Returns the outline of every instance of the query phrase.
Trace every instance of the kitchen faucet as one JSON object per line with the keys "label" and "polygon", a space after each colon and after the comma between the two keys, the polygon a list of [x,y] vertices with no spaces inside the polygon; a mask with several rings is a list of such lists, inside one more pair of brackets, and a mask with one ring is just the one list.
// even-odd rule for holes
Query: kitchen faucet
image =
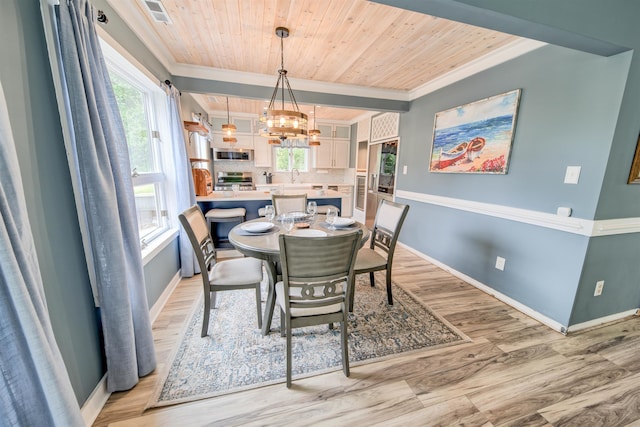
{"label": "kitchen faucet", "polygon": [[294,170],[295,172],[297,177],[298,175],[298,178],[300,174],[298,169],[296,168],[292,168],[291,171],[291,182],[293,185],[294,181]]}

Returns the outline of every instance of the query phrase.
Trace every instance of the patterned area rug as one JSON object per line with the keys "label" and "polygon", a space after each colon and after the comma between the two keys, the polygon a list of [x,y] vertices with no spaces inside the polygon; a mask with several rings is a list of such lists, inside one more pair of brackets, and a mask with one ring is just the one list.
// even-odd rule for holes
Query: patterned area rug
{"label": "patterned area rug", "polygon": [[[285,338],[280,336],[280,321],[277,306],[269,336],[262,336],[257,326],[255,307],[255,293],[252,289],[219,293],[218,308],[211,312],[208,336],[201,339],[202,301],[196,303],[182,340],[175,352],[167,372],[162,375],[147,408],[176,404],[286,381],[286,345]],[[374,288],[368,285],[368,275],[360,275],[357,280],[354,310],[349,316],[349,357],[351,366],[378,360],[401,353],[427,348],[431,349],[470,341],[465,336],[398,286],[393,285],[394,306],[386,305],[386,291],[378,285]],[[332,331],[325,325],[293,330],[293,379],[342,369],[339,324]]]}

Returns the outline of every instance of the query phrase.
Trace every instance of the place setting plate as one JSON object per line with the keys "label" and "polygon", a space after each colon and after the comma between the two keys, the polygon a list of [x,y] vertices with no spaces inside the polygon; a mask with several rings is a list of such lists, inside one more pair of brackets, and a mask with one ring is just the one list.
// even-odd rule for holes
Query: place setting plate
{"label": "place setting plate", "polygon": [[290,235],[302,237],[326,237],[327,233],[321,230],[313,229],[297,229],[291,232],[290,231]]}
{"label": "place setting plate", "polygon": [[249,222],[251,223],[242,224],[240,227],[241,234],[246,235],[254,235],[267,234],[273,231],[274,224],[270,222]]}
{"label": "place setting plate", "polygon": [[336,217],[333,225],[334,227],[339,228],[349,227],[355,223],[355,221],[353,218],[341,217]]}

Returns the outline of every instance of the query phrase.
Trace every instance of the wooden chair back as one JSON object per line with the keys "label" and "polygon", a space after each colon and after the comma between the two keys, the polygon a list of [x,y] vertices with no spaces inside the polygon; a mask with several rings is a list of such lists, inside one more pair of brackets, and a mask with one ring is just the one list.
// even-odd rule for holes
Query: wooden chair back
{"label": "wooden chair back", "polygon": [[307,308],[329,306],[336,304],[344,304],[350,287],[353,286],[353,274],[356,255],[362,236],[362,229],[357,232],[336,236],[314,238],[293,236],[284,234],[279,237],[283,281],[285,288],[285,299],[289,308]]}
{"label": "wooden chair back", "polygon": [[280,215],[285,214],[291,212],[306,212],[307,198],[306,192],[305,194],[285,195],[272,195],[272,203],[274,207],[275,215]]}

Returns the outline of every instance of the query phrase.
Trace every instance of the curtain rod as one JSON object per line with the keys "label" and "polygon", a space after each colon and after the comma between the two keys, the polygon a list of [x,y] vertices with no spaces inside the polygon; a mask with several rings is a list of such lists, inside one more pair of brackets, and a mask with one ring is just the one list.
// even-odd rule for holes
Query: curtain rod
{"label": "curtain rod", "polygon": [[108,18],[104,13],[102,10],[98,10],[98,12],[97,21],[101,23],[106,24],[108,23]]}

